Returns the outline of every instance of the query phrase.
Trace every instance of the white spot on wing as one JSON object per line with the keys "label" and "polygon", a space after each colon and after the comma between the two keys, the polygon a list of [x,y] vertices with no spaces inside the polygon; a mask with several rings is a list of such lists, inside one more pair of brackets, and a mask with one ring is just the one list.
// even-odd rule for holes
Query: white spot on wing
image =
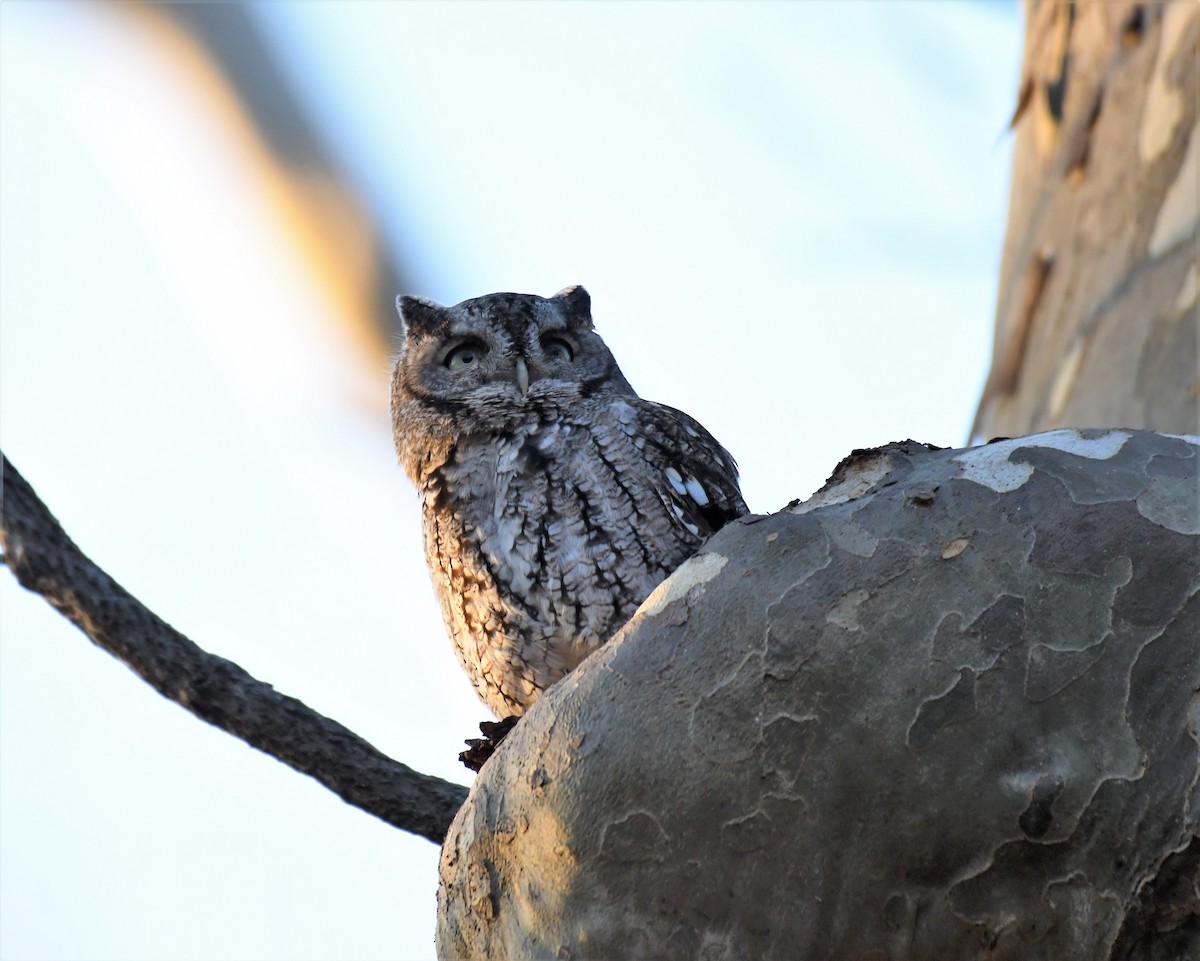
{"label": "white spot on wing", "polygon": [[684,496],[687,492],[681,475],[674,467],[666,467],[665,474],[673,489],[679,494]]}
{"label": "white spot on wing", "polygon": [[699,481],[694,478],[689,476],[685,481],[686,490],[699,506],[706,506],[709,502],[708,496]]}

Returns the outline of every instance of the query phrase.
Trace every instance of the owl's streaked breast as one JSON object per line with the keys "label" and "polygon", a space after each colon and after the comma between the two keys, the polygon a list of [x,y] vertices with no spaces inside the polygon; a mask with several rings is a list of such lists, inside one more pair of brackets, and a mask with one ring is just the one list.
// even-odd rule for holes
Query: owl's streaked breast
{"label": "owl's streaked breast", "polygon": [[462,438],[445,465],[431,473],[424,488],[427,550],[446,620],[460,657],[482,697],[498,715],[521,713],[543,689],[574,667],[628,619],[653,588],[694,550],[699,539],[681,527],[662,497],[638,474],[648,469],[634,433],[635,419],[629,405],[619,399],[596,411],[585,406],[573,420],[528,425],[506,437]]}

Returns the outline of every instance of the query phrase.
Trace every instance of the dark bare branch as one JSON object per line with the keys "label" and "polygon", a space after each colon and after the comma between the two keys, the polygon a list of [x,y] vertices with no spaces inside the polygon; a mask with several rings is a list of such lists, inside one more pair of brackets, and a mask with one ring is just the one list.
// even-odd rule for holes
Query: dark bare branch
{"label": "dark bare branch", "polygon": [[440,843],[468,791],[462,786],[419,773],[385,755],[345,727],[258,680],[232,662],[205,651],[146,608],[80,551],[30,486],[2,454],[0,533],[7,564],[23,587],[41,595],[102,648],[117,657],[163,695],[185,707],[195,715],[315,779],[348,802],[394,826]]}

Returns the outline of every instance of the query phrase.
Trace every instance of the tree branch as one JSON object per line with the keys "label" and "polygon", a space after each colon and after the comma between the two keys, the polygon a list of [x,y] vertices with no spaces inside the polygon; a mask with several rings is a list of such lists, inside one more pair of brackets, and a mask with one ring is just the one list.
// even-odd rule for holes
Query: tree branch
{"label": "tree branch", "polygon": [[399,828],[440,843],[468,792],[463,786],[422,774],[388,757],[348,729],[256,679],[234,663],[205,651],[150,611],[82,553],[9,460],[0,453],[0,535],[6,563],[22,586],[44,597],[100,647],[117,657],[158,691],[205,720],[322,783],[347,802]]}

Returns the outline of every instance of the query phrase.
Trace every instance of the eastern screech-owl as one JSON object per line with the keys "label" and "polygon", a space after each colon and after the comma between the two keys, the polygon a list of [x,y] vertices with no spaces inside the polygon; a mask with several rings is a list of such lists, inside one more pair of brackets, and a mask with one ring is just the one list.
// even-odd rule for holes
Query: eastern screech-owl
{"label": "eastern screech-owl", "polygon": [[727,521],[746,513],[733,459],[699,423],[679,410],[638,398],[593,326],[588,293],[578,285],[549,297],[500,292],[444,307],[418,297],[397,298],[405,335],[391,383],[392,420],[399,460],[422,496],[426,558],[458,658],[484,701],[497,717],[523,713],[545,689],[574,668],[629,618],[652,590]]}

